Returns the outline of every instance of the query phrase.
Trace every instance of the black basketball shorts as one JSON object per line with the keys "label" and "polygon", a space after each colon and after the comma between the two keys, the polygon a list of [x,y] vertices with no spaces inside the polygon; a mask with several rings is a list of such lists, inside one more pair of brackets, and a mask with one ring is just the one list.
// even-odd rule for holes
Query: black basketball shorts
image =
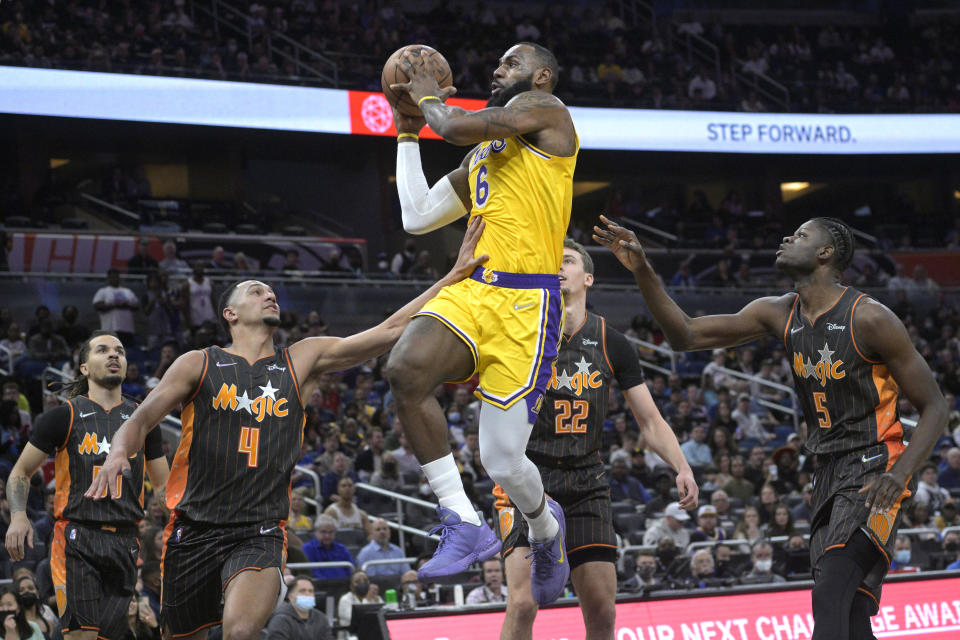
{"label": "black basketball shorts", "polygon": [[135,591],[137,575],[136,565],[140,549],[135,526],[131,524],[123,527],[103,526],[59,520],[55,525],[50,560],[52,578],[63,632],[82,630],[95,630],[100,638],[107,640],[121,640],[129,631],[127,611]]}
{"label": "black basketball shorts", "polygon": [[[540,468],[545,490],[548,495],[563,507],[566,527],[566,547],[571,569],[590,561],[601,561],[616,562],[617,540],[613,525],[609,486],[602,463],[573,469]],[[495,492],[497,499],[494,506],[497,532],[502,542],[502,555],[505,559],[516,547],[529,547],[527,522],[498,486]]]}
{"label": "black basketball shorts", "polygon": [[882,582],[888,570],[898,528],[902,519],[901,506],[903,500],[912,493],[907,488],[889,511],[872,515],[866,504],[866,494],[858,492],[872,480],[887,471],[899,457],[905,447],[901,443],[880,443],[869,447],[831,456],[818,456],[818,467],[814,476],[810,545],[811,563],[815,579],[819,573],[819,562],[829,550],[844,547],[857,530],[862,530],[881,552],[876,564],[866,575],[860,589],[872,597],[879,607]]}
{"label": "black basketball shorts", "polygon": [[164,544],[161,565],[162,584],[161,599],[161,620],[174,637],[182,637],[221,623],[223,595],[230,581],[244,571],[271,569],[280,570],[285,561],[286,535],[284,523],[272,522],[227,526],[193,522],[174,511],[164,531]]}

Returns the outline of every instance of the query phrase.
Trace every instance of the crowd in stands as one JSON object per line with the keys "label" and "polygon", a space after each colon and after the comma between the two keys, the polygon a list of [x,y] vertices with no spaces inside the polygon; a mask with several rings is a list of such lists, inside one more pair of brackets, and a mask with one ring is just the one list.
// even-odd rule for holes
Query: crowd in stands
{"label": "crowd in stands", "polygon": [[[620,591],[634,593],[776,582],[809,578],[808,540],[814,457],[806,454],[787,409],[794,408],[789,394],[763,385],[763,380],[790,386],[793,363],[776,341],[762,341],[735,349],[683,355],[673,375],[651,374],[647,382],[657,406],[675,431],[701,486],[701,505],[689,514],[678,507],[673,474],[650,449],[618,391],[612,394],[603,433],[602,456],[608,465],[615,526],[621,539]],[[306,423],[298,472],[294,476],[288,528],[289,562],[340,562],[336,566],[289,572],[290,594],[271,621],[271,637],[292,638],[305,629],[331,629],[331,620],[303,604],[314,598],[336,597],[336,623],[346,625],[354,604],[390,599],[411,606],[449,603],[454,597],[448,588],[418,583],[414,569],[431,554],[432,544],[413,534],[400,539],[390,527],[402,509],[405,523],[425,530],[434,524],[432,511],[375,494],[366,485],[426,500],[433,499],[406,438],[378,359],[344,372],[323,374],[303,383]],[[950,422],[927,464],[917,473],[918,487],[905,512],[892,569],[895,573],[960,567],[960,404],[960,305],[947,301],[925,314],[908,304],[895,308],[941,386],[951,409]],[[1,365],[15,372],[3,382],[0,400],[0,478],[7,474],[26,440],[36,414],[60,401],[39,389],[36,366],[22,366],[24,361],[60,366],[72,377],[77,371],[71,355],[94,328],[113,329],[136,345],[129,316],[146,308],[114,273],[92,302],[100,316],[100,327],[82,326],[76,307],[65,307],[58,319],[44,306],[31,318],[20,318],[0,309]],[[179,352],[225,342],[212,318],[193,315],[213,308],[212,291],[202,288],[178,317],[192,332],[169,332],[167,324],[148,322],[144,348],[130,347],[124,393],[138,399],[147,395]],[[29,590],[38,592],[41,604],[27,619],[53,625],[48,555],[52,523],[52,465],[32,482],[28,510],[37,531],[36,543],[23,562],[0,561],[0,577],[16,579],[18,603],[30,610]],[[477,418],[479,404],[468,382],[437,389],[449,426],[449,444],[459,463],[467,493],[478,509],[491,514],[492,484],[479,457]],[[141,634],[154,635],[158,593],[157,566],[167,514],[165,504],[148,493],[146,516],[139,527],[143,540],[141,600],[131,601],[131,617]],[[507,589],[498,563],[489,563],[465,576],[468,602],[503,602]],[[325,331],[318,312],[302,318],[290,313],[276,336],[280,346]],[[626,334],[658,343],[663,339],[649,320],[639,316]],[[898,407],[908,436],[917,413],[905,398]],[[11,517],[5,498],[0,498],[0,538]],[[641,349],[637,355],[648,362],[656,356]],[[731,371],[756,376],[748,381],[731,375]]]}
{"label": "crowd in stands", "polygon": [[[537,41],[554,50],[563,67],[559,95],[574,104],[674,109],[705,109],[750,111],[787,110],[813,112],[955,112],[960,108],[960,78],[957,74],[957,28],[949,19],[910,26],[891,21],[875,26],[778,27],[767,25],[704,24],[672,18],[637,25],[623,19],[618,3],[528,3],[521,12],[510,6],[436,4],[428,11],[379,2],[350,3],[334,0],[258,0],[232,3],[242,12],[246,37],[230,29],[217,29],[212,19],[183,0],[128,0],[108,5],[94,0],[72,0],[63,6],[15,0],[6,8],[0,43],[0,63],[44,67],[271,82],[318,83],[320,79],[295,63],[291,44],[268,39],[273,33],[286,36],[338,63],[339,87],[378,90],[381,65],[396,48],[415,42],[429,43],[448,55],[461,96],[487,97],[492,70],[506,46],[515,41]],[[756,89],[751,76],[765,75],[787,88],[790,98]],[[715,47],[715,57],[697,58],[691,54],[690,38],[703,38]],[[328,71],[318,60],[310,63]]]}
{"label": "crowd in stands", "polygon": [[[757,193],[746,195],[735,188],[712,198],[702,190],[694,188],[686,196],[687,188],[677,190],[652,188],[629,179],[612,184],[601,210],[609,217],[624,217],[671,234],[675,240],[644,234],[659,244],[675,248],[723,250],[726,264],[712,279],[720,286],[731,285],[751,276],[749,267],[772,267],[772,254],[758,254],[744,266],[739,256],[754,251],[774,251],[798,216],[796,211],[785,211],[781,200]],[[881,250],[911,251],[920,248],[960,249],[960,215],[946,210],[926,211],[908,196],[901,193],[886,199],[878,206],[850,220],[856,230],[876,237],[871,247]],[[575,219],[571,234],[584,245],[592,245],[591,229],[596,220],[588,215],[584,220]],[[884,283],[894,273],[884,274],[882,269],[893,270],[893,266],[870,264],[869,287]],[[681,272],[676,285],[691,285],[690,272]],[[694,255],[685,265],[695,271]],[[819,215],[817,208],[811,208],[808,215]],[[910,224],[910,220],[920,220],[923,224]]]}

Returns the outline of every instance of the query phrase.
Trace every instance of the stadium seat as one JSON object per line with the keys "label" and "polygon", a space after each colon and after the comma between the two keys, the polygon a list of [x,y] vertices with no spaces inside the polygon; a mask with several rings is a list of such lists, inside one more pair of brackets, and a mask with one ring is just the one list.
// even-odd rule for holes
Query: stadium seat
{"label": "stadium seat", "polygon": [[795,433],[795,431],[793,427],[789,425],[779,425],[774,428],[774,432],[777,437],[785,442],[789,436]]}
{"label": "stadium seat", "polygon": [[643,529],[643,517],[635,513],[619,513],[614,515],[614,527],[616,531],[622,535],[629,535],[631,532]]}
{"label": "stadium seat", "polygon": [[619,501],[617,502],[611,502],[611,508],[612,512],[615,516],[622,513],[636,513],[637,511],[635,506],[632,502],[624,501]]}
{"label": "stadium seat", "polygon": [[73,217],[61,219],[61,229],[66,229],[81,230],[89,228],[88,222],[83,219]]}
{"label": "stadium seat", "polygon": [[202,229],[203,233],[218,234],[223,234],[227,233],[228,229],[226,225],[222,223],[218,222],[209,222],[203,224]]}
{"label": "stadium seat", "polygon": [[646,531],[641,529],[639,530],[629,532],[626,536],[628,540],[631,545],[642,545],[645,532]]}
{"label": "stadium seat", "polygon": [[335,540],[348,547],[355,546],[363,547],[367,542],[367,536],[363,529],[349,528],[337,528],[335,534]]}

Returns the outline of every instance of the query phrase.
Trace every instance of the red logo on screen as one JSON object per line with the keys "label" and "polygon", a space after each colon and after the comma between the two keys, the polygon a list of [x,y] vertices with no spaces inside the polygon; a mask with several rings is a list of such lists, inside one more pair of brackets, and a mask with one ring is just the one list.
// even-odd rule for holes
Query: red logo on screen
{"label": "red logo on screen", "polygon": [[369,129],[375,133],[383,133],[388,131],[393,125],[393,120],[391,108],[388,102],[384,96],[380,94],[372,94],[363,100],[361,107],[361,116],[363,124]]}
{"label": "red logo on screen", "polygon": [[[392,111],[386,99],[382,93],[353,91],[349,91],[349,105],[351,125],[351,133],[355,134],[389,136],[396,136],[396,131],[393,124]],[[451,98],[446,103],[472,111],[484,108],[485,104],[484,100]],[[421,138],[439,139],[438,135],[426,127],[420,134]]]}

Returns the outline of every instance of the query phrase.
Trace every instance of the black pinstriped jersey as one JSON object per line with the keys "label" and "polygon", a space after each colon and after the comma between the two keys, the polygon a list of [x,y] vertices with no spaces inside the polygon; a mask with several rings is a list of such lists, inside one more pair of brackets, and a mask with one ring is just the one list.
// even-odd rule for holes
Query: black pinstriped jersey
{"label": "black pinstriped jersey", "polygon": [[621,333],[606,326],[604,317],[588,312],[582,326],[570,335],[563,338],[541,410],[526,449],[541,458],[547,457],[568,462],[582,458],[585,464],[596,464],[596,453],[601,445],[603,424],[607,413],[610,380],[616,379],[622,391],[644,383],[644,377],[635,350]]}
{"label": "black pinstriped jersey", "polygon": [[[143,518],[145,459],[152,460],[163,456],[161,433],[155,429],[148,435],[145,447],[129,458],[131,472],[117,476],[117,486],[111,488],[109,499],[96,501],[84,497],[85,492],[100,470],[110,450],[110,443],[116,432],[137,406],[133,400],[125,399],[118,405],[108,410],[86,396],[76,396],[67,403],[46,412],[38,418],[31,433],[30,443],[47,454],[56,453],[54,510],[57,518],[80,522],[124,524],[133,524]],[[119,488],[119,499],[112,498],[116,488]]]}
{"label": "black pinstriped jersey", "polygon": [[167,505],[192,521],[222,524],[244,524],[270,520],[284,521],[288,514],[291,473],[299,457],[304,423],[304,412],[299,395],[299,384],[286,349],[278,349],[271,355],[251,363],[218,347],[205,348],[202,379],[194,395],[184,406],[181,417],[183,433],[172,467],[167,489]]}
{"label": "black pinstriped jersey", "polygon": [[793,365],[793,377],[808,426],[807,448],[813,453],[824,454],[856,450],[884,441],[901,441],[903,432],[899,417],[899,389],[885,363],[867,358],[858,347],[853,322],[856,308],[870,298],[849,286],[833,307],[816,318],[808,318],[796,296],[782,336]]}

